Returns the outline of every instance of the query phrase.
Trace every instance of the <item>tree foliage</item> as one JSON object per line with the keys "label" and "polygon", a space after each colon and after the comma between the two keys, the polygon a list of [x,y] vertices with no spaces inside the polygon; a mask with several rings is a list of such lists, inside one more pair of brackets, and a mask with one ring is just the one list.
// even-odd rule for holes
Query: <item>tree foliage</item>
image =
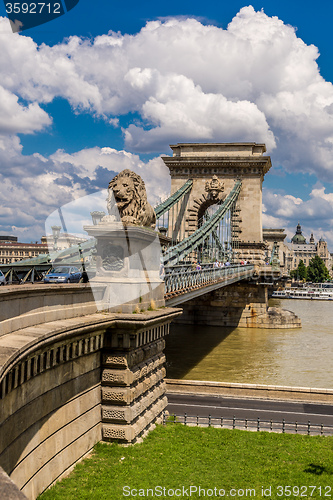
{"label": "tree foliage", "polygon": [[307,277],[307,269],[303,261],[301,259],[298,266],[294,271],[293,269],[290,273],[290,274],[292,278],[303,281],[306,281]]}
{"label": "tree foliage", "polygon": [[309,265],[307,268],[307,281],[315,282],[316,283],[323,282],[329,279],[330,279],[329,271],[326,267],[324,261],[318,256],[316,256],[310,260]]}

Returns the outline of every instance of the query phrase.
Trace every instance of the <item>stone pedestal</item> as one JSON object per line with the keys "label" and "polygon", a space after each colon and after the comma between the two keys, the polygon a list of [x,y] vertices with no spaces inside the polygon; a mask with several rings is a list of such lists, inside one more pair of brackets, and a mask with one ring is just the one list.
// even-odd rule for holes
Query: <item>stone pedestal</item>
{"label": "stone pedestal", "polygon": [[[150,313],[155,315],[151,326],[144,326],[141,318],[136,325],[132,322],[127,325],[123,322],[121,329],[107,331],[104,338],[105,342],[102,357],[102,436],[105,441],[117,441],[125,443],[133,443],[145,436],[156,424],[162,421],[163,412],[167,404],[167,399],[165,395],[165,369],[163,365],[165,361],[163,351],[165,344],[163,337],[169,333],[170,315],[170,309],[166,309],[167,314],[163,312]],[[180,314],[180,310],[174,310],[172,317]]]}
{"label": "stone pedestal", "polygon": [[122,222],[115,222],[108,216],[95,226],[85,226],[84,229],[97,240],[96,271],[96,277],[90,277],[90,283],[93,291],[102,285],[106,285],[103,299],[98,304],[98,309],[113,312],[133,313],[164,306],[164,282],[159,278],[161,250],[158,233],[151,229],[135,226],[124,226]]}

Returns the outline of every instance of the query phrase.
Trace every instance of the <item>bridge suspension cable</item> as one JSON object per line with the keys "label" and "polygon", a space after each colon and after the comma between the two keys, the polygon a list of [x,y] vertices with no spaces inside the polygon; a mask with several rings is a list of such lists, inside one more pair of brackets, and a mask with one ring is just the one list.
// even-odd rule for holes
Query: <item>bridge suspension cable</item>
{"label": "bridge suspension cable", "polygon": [[167,212],[186,194],[191,191],[193,183],[193,179],[188,179],[185,183],[185,184],[166,200],[156,207],[154,209],[156,216],[157,219]]}
{"label": "bridge suspension cable", "polygon": [[182,186],[165,201],[154,209],[157,217],[157,227],[162,234],[168,233],[168,237],[171,238],[171,245],[175,244],[186,236],[185,231],[186,222],[185,221],[185,214],[186,212],[190,194],[193,184],[193,179],[188,179],[183,186]]}
{"label": "bridge suspension cable", "polygon": [[[221,241],[217,234],[217,229],[221,220],[227,218],[228,222],[222,229],[222,234],[223,242],[226,238],[226,242],[229,247],[226,251],[232,251],[232,242],[235,235],[232,227],[233,209],[237,200],[241,187],[242,181],[238,180],[225,200],[211,217],[207,220],[191,235],[184,239],[179,243],[168,248],[164,256],[164,266],[172,266],[181,262],[191,253],[200,247],[203,248],[206,240],[212,235],[212,237]],[[222,242],[220,246],[224,244]]]}

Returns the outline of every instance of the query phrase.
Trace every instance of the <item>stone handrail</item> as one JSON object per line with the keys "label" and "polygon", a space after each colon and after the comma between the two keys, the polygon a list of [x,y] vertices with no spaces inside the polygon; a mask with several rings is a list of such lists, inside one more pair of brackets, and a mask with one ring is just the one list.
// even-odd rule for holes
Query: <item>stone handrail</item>
{"label": "stone handrail", "polygon": [[89,284],[57,284],[53,285],[35,284],[1,287],[0,292],[0,337],[16,330],[48,322],[77,317],[97,312],[96,299],[102,298],[105,286],[94,287],[94,296]]}

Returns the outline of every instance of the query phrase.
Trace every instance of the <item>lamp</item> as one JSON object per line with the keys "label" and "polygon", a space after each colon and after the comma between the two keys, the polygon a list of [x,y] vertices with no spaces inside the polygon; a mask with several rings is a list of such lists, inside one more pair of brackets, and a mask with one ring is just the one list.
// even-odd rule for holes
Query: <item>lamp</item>
{"label": "lamp", "polygon": [[52,226],[51,229],[52,229],[54,244],[54,251],[57,251],[57,242],[59,238],[61,227],[62,226]]}
{"label": "lamp", "polygon": [[93,225],[98,225],[103,217],[105,216],[105,212],[103,211],[94,211],[90,213],[91,217],[92,217]]}

